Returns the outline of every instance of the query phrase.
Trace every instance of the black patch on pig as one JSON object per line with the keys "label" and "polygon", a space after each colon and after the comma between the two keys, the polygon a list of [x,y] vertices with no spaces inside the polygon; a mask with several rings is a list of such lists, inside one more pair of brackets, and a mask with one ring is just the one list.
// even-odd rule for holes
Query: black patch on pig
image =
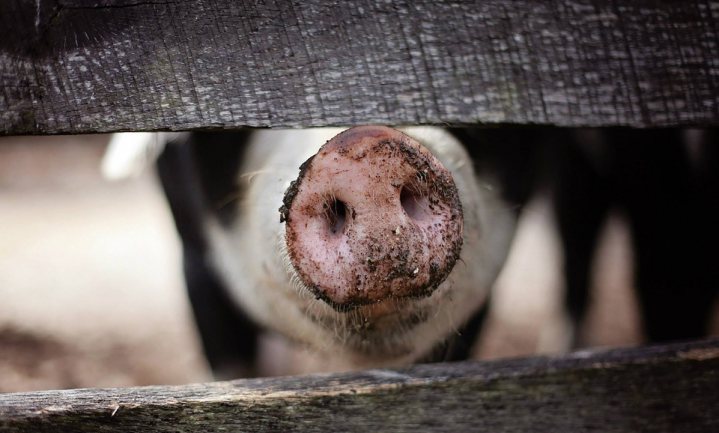
{"label": "black patch on pig", "polygon": [[[235,218],[234,205],[223,210],[215,204],[237,189],[234,183],[241,153],[249,133],[196,133],[183,135],[181,139],[168,143],[157,162],[158,174],[172,213],[182,243],[183,255],[183,267],[188,294],[201,337],[205,354],[217,378],[225,378],[252,375],[257,351],[257,340],[258,328],[231,300],[223,283],[209,264],[207,239],[204,223],[209,211],[215,213],[220,220],[228,223]],[[212,168],[217,163],[217,172]]]}
{"label": "black patch on pig", "polygon": [[192,153],[195,168],[207,209],[218,217],[219,221],[226,226],[230,225],[237,219],[237,205],[241,199],[242,191],[237,184],[237,179],[243,155],[246,149],[251,130],[242,130],[230,132],[196,132],[191,135],[189,144]]}
{"label": "black patch on pig", "polygon": [[476,312],[470,317],[468,321],[461,326],[446,339],[436,345],[430,353],[416,362],[420,363],[443,362],[455,362],[470,359],[473,349],[481,331],[487,315],[490,302],[489,297]]}
{"label": "black patch on pig", "polygon": [[448,129],[463,145],[469,154],[478,176],[494,178],[498,185],[493,185],[500,192],[504,200],[511,204],[518,213],[535,191],[539,189],[544,181],[541,175],[542,169],[546,163],[546,150],[566,140],[569,134],[566,129],[545,127],[457,127]]}
{"label": "black patch on pig", "polygon": [[207,247],[207,241],[203,227],[203,220],[206,207],[194,161],[194,156],[190,146],[189,136],[185,136],[179,141],[169,142],[157,160],[158,175],[174,219],[177,230],[184,246],[204,253]]}

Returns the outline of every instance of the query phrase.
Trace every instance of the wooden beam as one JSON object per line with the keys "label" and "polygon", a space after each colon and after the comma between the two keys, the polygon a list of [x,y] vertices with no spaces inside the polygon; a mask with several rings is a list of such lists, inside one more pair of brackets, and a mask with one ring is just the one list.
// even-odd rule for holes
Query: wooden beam
{"label": "wooden beam", "polygon": [[710,0],[688,0],[679,2],[591,0],[557,0],[542,2],[526,0],[450,1],[422,0],[330,2],[315,0],[244,2],[227,0],[5,0],[0,3],[0,134],[42,134],[98,132],[128,130],[170,130],[251,126],[292,127],[373,123],[392,124],[433,124],[498,123],[573,126],[638,126],[719,125],[719,5]]}
{"label": "wooden beam", "polygon": [[342,431],[379,432],[596,432],[719,432],[719,339],[704,341],[651,347],[592,352],[578,352],[564,357],[538,357],[487,362],[423,365],[397,370],[369,370],[364,372],[246,380],[182,386],[163,386],[117,389],[89,389],[8,394],[0,394],[0,430],[4,432],[147,432],[291,431],[332,432]]}

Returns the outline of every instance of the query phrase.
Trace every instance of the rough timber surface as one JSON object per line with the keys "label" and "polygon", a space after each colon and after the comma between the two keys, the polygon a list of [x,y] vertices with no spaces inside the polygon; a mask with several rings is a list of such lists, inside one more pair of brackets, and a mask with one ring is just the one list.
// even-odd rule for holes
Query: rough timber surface
{"label": "rough timber surface", "polygon": [[576,126],[638,126],[719,125],[719,2],[704,0],[666,1],[561,0],[541,1],[520,0],[456,1],[421,0],[330,2],[322,0],[272,0],[257,2],[226,0],[4,0],[0,2],[0,135],[100,132],[126,130],[170,130],[254,126],[287,127],[360,124],[495,123]]}
{"label": "rough timber surface", "polygon": [[697,432],[716,433],[719,429],[719,339],[696,342],[600,352],[580,352],[557,358],[540,357],[488,362],[422,365],[400,370],[369,370],[363,372],[220,382],[201,385],[148,387],[120,389],[85,389],[0,395],[0,432],[146,432],[286,431],[329,432],[343,431],[380,432],[590,432]]}

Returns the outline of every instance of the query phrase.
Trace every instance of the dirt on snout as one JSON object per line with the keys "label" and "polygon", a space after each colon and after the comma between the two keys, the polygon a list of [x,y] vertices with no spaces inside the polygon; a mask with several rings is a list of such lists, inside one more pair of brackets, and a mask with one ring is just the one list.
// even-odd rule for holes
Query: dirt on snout
{"label": "dirt on snout", "polygon": [[317,297],[342,310],[392,299],[427,296],[433,292],[452,270],[459,256],[462,244],[463,216],[458,191],[451,174],[430,152],[413,139],[396,130],[383,127],[358,127],[344,131],[327,142],[314,157],[302,164],[297,180],[288,187],[280,211],[282,221],[286,221],[287,250],[298,276]]}

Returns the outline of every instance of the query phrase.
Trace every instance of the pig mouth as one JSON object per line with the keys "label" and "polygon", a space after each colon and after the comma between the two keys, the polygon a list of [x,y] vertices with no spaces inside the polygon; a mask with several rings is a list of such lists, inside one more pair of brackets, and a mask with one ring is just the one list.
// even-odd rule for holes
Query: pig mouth
{"label": "pig mouth", "polygon": [[[316,287],[306,287],[313,294],[315,298],[322,301],[338,313],[345,314],[357,313],[369,317],[377,318],[390,315],[395,314],[401,309],[400,305],[410,305],[416,301],[430,297],[443,280],[443,278],[435,284],[429,285],[425,290],[401,296],[395,296],[377,300],[368,300],[362,297],[345,302],[339,303],[336,302],[325,294],[326,292]],[[396,274],[404,276],[407,275],[411,278],[413,271],[401,270]]]}
{"label": "pig mouth", "polygon": [[[294,282],[294,287],[291,292],[304,316],[319,327],[328,331],[344,347],[352,349],[355,353],[372,358],[390,359],[409,354],[416,344],[411,337],[415,329],[437,317],[444,303],[450,299],[453,285],[450,281],[423,296],[392,297],[369,303],[334,304],[313,293],[301,280],[292,266],[288,264],[285,267],[289,280]],[[308,300],[307,294],[313,294]]]}
{"label": "pig mouth", "polygon": [[393,299],[370,305],[359,306],[342,314],[309,314],[310,319],[322,328],[329,330],[344,347],[351,348],[355,353],[374,358],[394,358],[411,353],[416,344],[411,336],[416,328],[430,320],[436,313],[436,305],[409,299]]}

